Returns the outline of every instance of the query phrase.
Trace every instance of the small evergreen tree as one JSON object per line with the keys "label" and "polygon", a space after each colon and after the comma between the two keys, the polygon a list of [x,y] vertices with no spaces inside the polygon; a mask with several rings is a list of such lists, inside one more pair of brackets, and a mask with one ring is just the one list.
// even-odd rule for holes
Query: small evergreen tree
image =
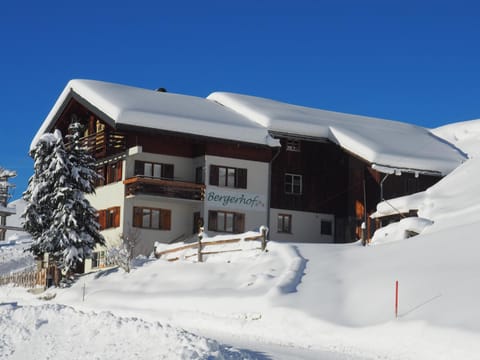
{"label": "small evergreen tree", "polygon": [[[58,264],[68,270],[74,267],[85,258],[90,256],[96,244],[105,244],[103,236],[99,232],[99,227],[95,210],[84,196],[85,193],[94,193],[94,185],[97,175],[94,169],[94,161],[80,145],[80,125],[72,126],[72,132],[69,136],[71,152],[67,152],[60,132],[56,130],[54,134],[48,134],[43,136],[34,150],[35,172],[29,183],[29,187],[24,195],[27,205],[25,212],[25,229],[31,233],[34,241],[30,249],[37,256],[48,251]],[[37,215],[41,215],[38,221],[33,218]]]}

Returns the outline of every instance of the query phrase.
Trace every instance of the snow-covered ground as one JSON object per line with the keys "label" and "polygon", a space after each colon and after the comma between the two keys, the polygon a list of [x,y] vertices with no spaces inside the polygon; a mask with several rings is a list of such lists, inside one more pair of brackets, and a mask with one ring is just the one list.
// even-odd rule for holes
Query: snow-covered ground
{"label": "snow-covered ground", "polygon": [[[480,159],[473,157],[432,188],[412,199],[399,200],[405,208],[416,205],[426,225],[417,229],[421,234],[412,238],[390,237],[366,247],[357,244],[305,244],[268,242],[268,252],[260,252],[254,242],[240,243],[245,250],[208,256],[204,263],[196,263],[194,256],[171,263],[164,258],[141,261],[129,274],[120,269],[112,269],[80,277],[70,289],[52,289],[40,294],[32,294],[24,289],[6,286],[0,288],[0,359],[64,358],[68,353],[70,358],[149,359],[153,358],[300,359],[384,359],[388,360],[417,359],[478,359],[480,352],[480,313],[478,309],[480,267],[478,234],[480,230],[480,193],[476,184],[480,171]],[[18,257],[29,263],[18,249],[22,244],[11,245],[3,244],[0,248],[1,271],[6,272],[16,268],[12,259]],[[394,310],[395,281],[399,281],[399,311],[396,319]]]}

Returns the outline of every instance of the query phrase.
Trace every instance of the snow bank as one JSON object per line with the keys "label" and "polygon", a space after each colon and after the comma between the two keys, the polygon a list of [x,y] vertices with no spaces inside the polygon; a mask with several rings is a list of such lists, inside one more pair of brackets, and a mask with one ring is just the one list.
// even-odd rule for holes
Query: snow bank
{"label": "snow bank", "polygon": [[393,223],[379,229],[375,233],[371,240],[371,244],[376,245],[385,243],[395,241],[403,240],[412,236],[417,235],[423,231],[426,227],[432,225],[433,221],[427,219],[415,217],[409,217],[403,219],[398,222]]}
{"label": "snow bank", "polygon": [[64,305],[51,305],[16,307],[0,305],[0,357],[11,359],[83,359],[87,358],[126,359],[205,359],[209,358],[222,359],[248,359],[252,358],[249,354],[219,344],[215,341],[201,337],[155,322],[150,322],[135,318],[118,317],[109,312],[82,312]]}
{"label": "snow bank", "polygon": [[388,200],[381,202],[377,204],[377,211],[371,215],[371,218],[376,218],[393,215],[399,214],[403,214],[407,213],[411,210],[418,210],[425,198],[425,192],[420,192],[414,194]]}
{"label": "snow bank", "polygon": [[24,251],[31,244],[31,237],[26,237],[12,236],[12,238],[6,241],[0,241],[0,275],[25,270],[34,266],[34,259],[31,253]]}
{"label": "snow bank", "polygon": [[[425,231],[430,232],[440,231],[445,228],[473,223],[480,221],[480,194],[476,181],[480,176],[480,158],[473,158],[468,160],[444,178],[430,188],[423,192],[382,202],[377,205],[377,212],[372,215],[373,218],[395,214],[399,212],[405,213],[411,210],[418,210],[418,216],[433,221],[434,225],[427,227]],[[385,231],[389,232],[390,230],[384,230],[380,229],[380,234]]]}
{"label": "snow bank", "polygon": [[480,142],[480,119],[478,120],[474,120],[450,124],[431,130],[436,135],[444,139],[453,144],[460,149],[470,157],[478,157],[480,154],[480,148],[478,145]]}

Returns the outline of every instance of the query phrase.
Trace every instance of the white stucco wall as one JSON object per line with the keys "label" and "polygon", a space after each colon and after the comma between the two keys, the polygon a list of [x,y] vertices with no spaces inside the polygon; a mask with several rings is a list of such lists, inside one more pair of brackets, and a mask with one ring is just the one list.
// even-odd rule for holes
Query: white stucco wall
{"label": "white stucco wall", "polygon": [[[126,198],[124,209],[125,218],[123,225],[125,233],[138,231],[139,241],[135,253],[138,254],[149,255],[153,250],[153,246],[155,242],[168,243],[175,240],[177,241],[186,239],[193,235],[193,213],[200,210],[201,206],[201,201],[191,201],[187,200],[145,195],[140,195]],[[166,230],[135,228],[132,226],[133,222],[133,207],[142,207],[166,209],[171,211],[171,230]]]}
{"label": "white stucco wall", "polygon": [[[124,210],[125,188],[123,181],[117,182],[98,187],[96,189],[96,194],[92,195],[87,195],[87,198],[95,209],[100,210],[118,206],[120,209],[120,227],[107,229],[103,230],[102,233],[106,240],[107,246],[118,246],[120,242],[120,235],[122,234],[123,230],[122,224],[124,223]],[[122,165],[125,166],[125,160]]]}
{"label": "white stucco wall", "polygon": [[136,160],[157,163],[174,164],[174,179],[176,180],[194,182],[195,180],[195,171],[194,160],[191,158],[158,154],[143,152],[141,147],[136,147],[129,150],[130,156],[127,157],[127,161],[125,174],[126,178],[134,177],[134,168]]}
{"label": "white stucco wall", "polygon": [[[271,209],[270,226],[270,231],[269,238],[274,241],[297,242],[308,242],[334,243],[334,229],[335,231],[334,215],[330,214],[326,214],[277,209]],[[277,218],[278,214],[288,214],[292,216],[292,222],[291,233],[279,233],[277,230]],[[332,222],[332,235],[321,235],[321,221],[323,220]]]}
{"label": "white stucco wall", "polygon": [[[230,204],[225,206],[220,202],[215,204],[207,200],[204,202],[202,215],[205,222],[205,229],[208,230],[208,210],[227,211],[231,211],[245,214],[245,231],[257,229],[262,225],[267,225],[268,203],[268,163],[214,156],[205,156],[205,170],[206,196],[208,197],[209,193],[213,191],[222,195],[242,196],[243,195],[247,198],[256,198],[262,202],[263,206],[250,207],[247,205]],[[242,189],[209,185],[210,169],[210,165],[213,165],[247,169],[247,189]],[[214,236],[215,232],[209,231]]]}

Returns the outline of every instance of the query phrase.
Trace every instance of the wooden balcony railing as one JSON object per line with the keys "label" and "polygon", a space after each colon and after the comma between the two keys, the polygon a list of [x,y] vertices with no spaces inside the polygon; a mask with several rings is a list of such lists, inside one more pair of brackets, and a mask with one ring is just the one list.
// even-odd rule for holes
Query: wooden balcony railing
{"label": "wooden balcony railing", "polygon": [[101,132],[95,133],[85,137],[81,138],[82,143],[86,148],[89,153],[96,158],[100,158],[111,155],[119,153],[126,150],[126,140],[125,135],[115,132],[107,132],[103,131]]}
{"label": "wooden balcony railing", "polygon": [[126,195],[134,195],[141,194],[163,196],[175,198],[194,200],[203,200],[204,195],[205,185],[182,181],[137,176],[124,180]]}

